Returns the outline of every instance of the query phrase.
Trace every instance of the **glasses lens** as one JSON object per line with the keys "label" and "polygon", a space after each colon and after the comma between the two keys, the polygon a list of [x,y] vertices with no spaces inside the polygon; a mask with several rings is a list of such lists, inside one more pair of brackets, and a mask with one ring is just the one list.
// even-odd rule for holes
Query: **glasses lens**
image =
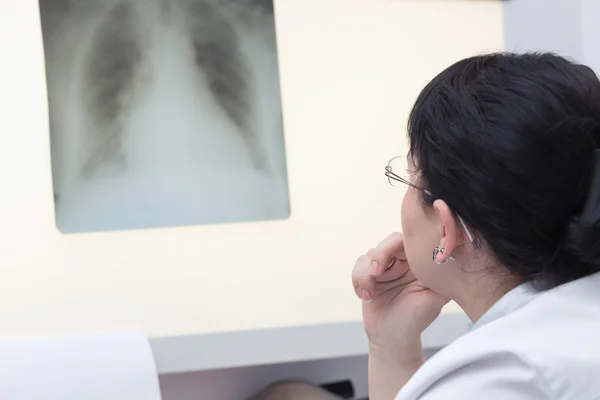
{"label": "glasses lens", "polygon": [[408,172],[407,157],[405,156],[400,156],[392,159],[389,163],[386,168],[386,174],[388,178],[390,185],[395,186],[406,186],[410,181],[410,176]]}

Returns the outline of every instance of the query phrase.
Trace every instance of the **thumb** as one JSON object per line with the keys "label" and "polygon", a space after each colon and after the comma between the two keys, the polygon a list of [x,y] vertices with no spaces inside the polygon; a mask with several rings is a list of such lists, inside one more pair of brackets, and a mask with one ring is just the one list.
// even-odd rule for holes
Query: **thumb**
{"label": "thumb", "polygon": [[367,253],[370,259],[369,273],[371,276],[378,277],[382,275],[385,271],[393,266],[397,261],[406,262],[406,256],[404,250],[403,234],[396,232],[391,234],[387,237],[374,248]]}

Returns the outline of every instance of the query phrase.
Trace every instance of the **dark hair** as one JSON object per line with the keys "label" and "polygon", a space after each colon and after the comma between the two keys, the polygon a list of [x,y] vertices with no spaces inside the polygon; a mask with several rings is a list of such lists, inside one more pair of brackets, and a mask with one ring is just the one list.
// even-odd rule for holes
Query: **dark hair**
{"label": "dark hair", "polygon": [[[600,226],[581,226],[579,216],[584,208],[593,176],[596,148],[600,142],[600,82],[591,69],[550,53],[494,53],[461,60],[440,73],[421,92],[410,115],[408,126],[411,156],[420,175],[420,184],[444,201],[474,229],[477,239],[489,248],[498,261],[521,279],[535,282],[541,289],[547,289],[600,271]],[[426,208],[432,204],[432,197],[422,195]]]}

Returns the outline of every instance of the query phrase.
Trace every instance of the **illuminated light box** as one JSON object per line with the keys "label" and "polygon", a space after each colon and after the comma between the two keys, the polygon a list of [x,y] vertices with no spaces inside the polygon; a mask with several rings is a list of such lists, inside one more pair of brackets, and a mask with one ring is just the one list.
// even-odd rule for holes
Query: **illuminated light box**
{"label": "illuminated light box", "polygon": [[[37,0],[20,0],[0,4],[0,106],[3,111],[0,120],[0,336],[22,336],[142,327],[152,338],[353,322],[360,325],[360,305],[351,287],[350,273],[356,257],[400,226],[400,206],[404,189],[388,186],[383,169],[390,158],[406,151],[405,125],[408,112],[419,91],[437,72],[456,60],[479,52],[503,48],[501,2],[295,0],[275,1],[276,54],[273,49],[273,32],[264,50],[267,58],[247,62],[265,63],[274,72],[259,85],[262,91],[247,104],[265,111],[261,121],[275,124],[254,136],[235,127],[225,98],[197,89],[206,83],[206,60],[199,69],[183,10],[199,12],[192,0],[166,1],[163,19],[149,29],[154,11],[139,6],[137,0],[123,1],[137,7],[132,41],[118,44],[144,60],[132,71],[128,54],[123,61],[106,49],[98,56],[96,46],[109,44],[116,34],[91,25],[112,23],[99,19],[72,18],[70,24],[82,24],[81,37],[71,32],[71,41],[80,42],[76,59],[88,66],[47,73],[46,64],[53,61],[43,33],[51,32],[57,53],[73,51],[57,33],[68,26],[58,18],[40,22],[46,8],[60,17],[66,7],[53,0],[45,0],[41,11]],[[80,140],[89,133],[90,143],[114,134],[104,150],[109,159],[94,158],[97,153],[65,149],[63,155],[81,161],[94,159],[88,180],[113,179],[98,197],[71,189],[74,205],[109,209],[92,202],[103,199],[117,207],[133,207],[141,191],[147,196],[127,221],[127,213],[107,227],[98,215],[85,215],[86,225],[57,218],[54,196],[56,188],[59,208],[64,195],[57,182],[56,164],[76,162],[57,159],[54,133],[70,131]],[[184,168],[195,158],[185,153],[177,166],[164,160],[180,151],[197,154],[202,145],[185,143],[185,139],[209,142],[209,132],[185,132],[212,122],[229,126],[227,144],[220,135],[211,145],[231,145],[226,153],[205,154],[220,170],[206,173],[204,161],[201,177]],[[199,221],[180,217],[195,209],[191,203],[173,204],[189,197],[204,207],[213,203],[232,212],[230,221]],[[122,126],[141,127],[138,133],[149,135],[147,146],[140,140],[136,149],[149,151],[157,159],[123,152],[130,147]],[[134,165],[149,168],[137,172],[148,181],[137,181],[137,187],[117,186],[118,177]],[[137,78],[136,89],[112,87],[111,67]],[[242,199],[271,205],[250,218],[250,212],[234,214]],[[164,207],[164,219],[142,220],[143,207]],[[115,8],[118,0],[104,1],[72,1],[100,13],[109,2]],[[237,33],[240,52],[251,51],[251,34]],[[269,10],[256,3],[251,16],[269,22]],[[187,183],[203,180],[214,192],[201,199],[201,189]],[[182,68],[179,75],[170,70],[174,93],[170,92],[168,76],[158,68]],[[53,104],[64,115],[80,110],[68,121],[54,118]],[[255,198],[260,172],[273,170]],[[172,51],[181,61],[151,58]],[[252,140],[272,133],[273,144]],[[123,9],[114,19],[134,18]],[[89,70],[89,82],[77,76]],[[301,345],[287,347],[292,351],[306,350]],[[245,124],[254,125],[254,110]],[[252,158],[260,152],[273,159]],[[73,173],[76,168],[64,168],[61,173]],[[171,132],[172,142],[160,136]],[[88,64],[96,56],[98,65]],[[83,208],[71,213],[86,214]],[[219,173],[229,178],[217,180]]]}

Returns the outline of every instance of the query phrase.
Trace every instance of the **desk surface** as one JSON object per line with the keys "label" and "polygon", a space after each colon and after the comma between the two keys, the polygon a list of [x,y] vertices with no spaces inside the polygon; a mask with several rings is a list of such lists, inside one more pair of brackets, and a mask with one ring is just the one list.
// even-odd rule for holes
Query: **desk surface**
{"label": "desk surface", "polygon": [[[179,373],[193,371],[304,361],[309,360],[348,357],[367,354],[368,348],[366,337],[361,322],[342,323],[294,327],[214,334],[177,336],[151,339],[150,343],[154,354],[159,374]],[[471,323],[464,313],[457,311],[450,311],[443,313],[423,334],[422,341],[425,349],[438,349],[447,345],[471,329]]]}
{"label": "desk surface", "polygon": [[[383,177],[383,167],[389,158],[405,151],[404,129],[407,112],[420,89],[440,70],[460,58],[503,47],[502,2],[345,0],[292,0],[275,2],[292,217],[285,221],[62,236],[55,227],[52,193],[46,88],[42,40],[36,0],[0,4],[0,50],[5,57],[0,65],[0,108],[6,111],[0,121],[0,179],[0,322],[0,337],[73,333],[142,327],[150,336],[163,372],[265,361],[284,361],[296,357],[319,357],[365,350],[359,321],[361,311],[348,277],[356,256],[400,226],[399,214],[402,191],[388,186]],[[270,352],[261,352],[265,340],[276,344]],[[206,357],[203,343],[215,351]],[[453,319],[444,313],[440,321]]]}

